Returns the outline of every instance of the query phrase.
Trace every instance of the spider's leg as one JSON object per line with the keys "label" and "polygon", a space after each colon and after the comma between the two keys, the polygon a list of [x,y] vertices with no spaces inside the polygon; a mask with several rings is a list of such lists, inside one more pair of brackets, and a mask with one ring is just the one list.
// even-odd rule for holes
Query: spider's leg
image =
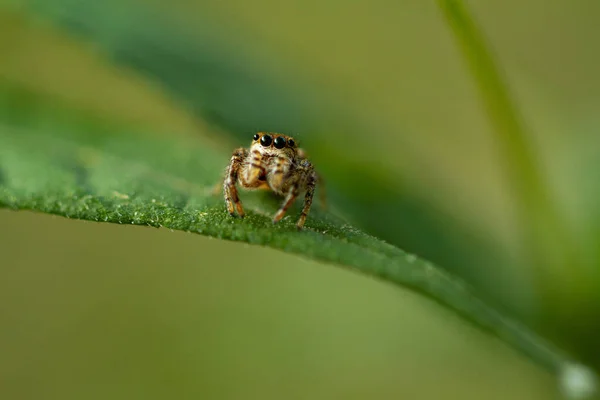
{"label": "spider's leg", "polygon": [[306,183],[306,192],[305,196],[304,205],[299,219],[297,223],[298,230],[303,228],[303,227],[312,204],[314,193],[317,181],[317,176],[314,172],[310,174]]}
{"label": "spider's leg", "polygon": [[238,173],[245,157],[247,152],[244,148],[240,148],[235,150],[231,158],[230,164],[227,168],[223,186],[224,195],[228,213],[233,216],[235,215],[234,211],[237,210],[238,215],[243,218],[244,212],[238,193],[236,185],[238,178]]}
{"label": "spider's leg", "polygon": [[293,184],[290,188],[283,203],[278,211],[275,215],[273,219],[273,223],[279,222],[284,216],[288,209],[294,202],[298,195],[298,188],[297,184]]}

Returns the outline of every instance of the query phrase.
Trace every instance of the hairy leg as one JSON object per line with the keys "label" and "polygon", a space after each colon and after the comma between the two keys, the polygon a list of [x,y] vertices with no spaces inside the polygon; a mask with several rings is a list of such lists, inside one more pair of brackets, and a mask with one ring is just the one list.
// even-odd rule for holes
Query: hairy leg
{"label": "hairy leg", "polygon": [[224,195],[227,208],[230,215],[234,216],[236,210],[240,217],[244,217],[244,212],[238,193],[236,185],[237,183],[239,170],[247,153],[246,149],[240,148],[235,150],[231,158],[230,164],[227,168],[223,186]]}
{"label": "hairy leg", "polygon": [[306,192],[305,196],[304,205],[299,219],[297,223],[298,229],[302,229],[304,225],[312,204],[315,189],[317,181],[317,175],[313,172],[309,177],[306,186]]}
{"label": "hairy leg", "polygon": [[278,211],[275,215],[273,219],[273,223],[277,223],[282,219],[289,208],[294,202],[298,195],[298,189],[297,185],[292,185],[289,190],[283,203]]}

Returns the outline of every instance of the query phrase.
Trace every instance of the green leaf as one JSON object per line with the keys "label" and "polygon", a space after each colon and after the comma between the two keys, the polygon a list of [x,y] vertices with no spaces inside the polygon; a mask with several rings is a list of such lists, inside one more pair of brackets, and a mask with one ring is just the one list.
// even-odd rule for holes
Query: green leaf
{"label": "green leaf", "polygon": [[211,194],[214,184],[219,182],[230,155],[227,151],[204,140],[136,133],[131,127],[119,127],[82,115],[73,116],[69,111],[13,88],[4,90],[0,105],[0,156],[0,206],[20,210],[31,210],[91,221],[152,226],[187,231],[218,238],[265,246],[351,269],[424,294],[499,337],[534,360],[555,372],[568,361],[565,356],[524,327],[505,317],[479,300],[463,282],[432,264],[357,229],[330,213],[326,213],[315,206],[307,221],[305,231],[298,232],[295,225],[298,208],[291,209],[288,216],[275,226],[270,219],[280,202],[263,193],[243,193],[241,197],[248,215],[244,220],[227,215],[222,197]]}

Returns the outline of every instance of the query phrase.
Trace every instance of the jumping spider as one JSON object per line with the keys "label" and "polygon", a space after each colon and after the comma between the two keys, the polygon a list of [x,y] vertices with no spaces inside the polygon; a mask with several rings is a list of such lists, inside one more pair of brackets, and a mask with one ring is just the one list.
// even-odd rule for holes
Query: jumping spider
{"label": "jumping spider", "polygon": [[223,186],[225,201],[229,215],[234,216],[236,210],[239,217],[244,217],[244,211],[238,195],[237,184],[246,189],[259,189],[272,190],[275,194],[286,197],[273,219],[273,223],[280,221],[301,192],[305,191],[304,205],[297,224],[298,229],[302,229],[311,206],[316,185],[320,179],[313,166],[306,158],[304,151],[298,147],[293,138],[282,134],[263,132],[254,134],[250,149],[239,148],[234,151],[229,165],[226,170]]}

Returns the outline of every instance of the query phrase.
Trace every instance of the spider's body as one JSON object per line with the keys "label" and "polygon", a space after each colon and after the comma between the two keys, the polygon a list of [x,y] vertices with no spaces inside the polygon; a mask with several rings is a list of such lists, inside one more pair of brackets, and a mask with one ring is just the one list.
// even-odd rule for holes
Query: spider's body
{"label": "spider's body", "polygon": [[238,195],[236,184],[246,189],[263,189],[270,190],[281,196],[285,196],[285,200],[273,219],[274,224],[281,220],[290,206],[301,193],[305,192],[304,206],[297,224],[298,228],[302,228],[311,207],[314,191],[319,178],[312,165],[305,157],[304,152],[298,148],[293,138],[281,134],[261,132],[255,134],[250,149],[240,148],[234,151],[229,165],[226,170],[226,174],[223,186],[226,205],[229,213],[234,216],[236,211],[240,217],[244,217],[244,211]]}

